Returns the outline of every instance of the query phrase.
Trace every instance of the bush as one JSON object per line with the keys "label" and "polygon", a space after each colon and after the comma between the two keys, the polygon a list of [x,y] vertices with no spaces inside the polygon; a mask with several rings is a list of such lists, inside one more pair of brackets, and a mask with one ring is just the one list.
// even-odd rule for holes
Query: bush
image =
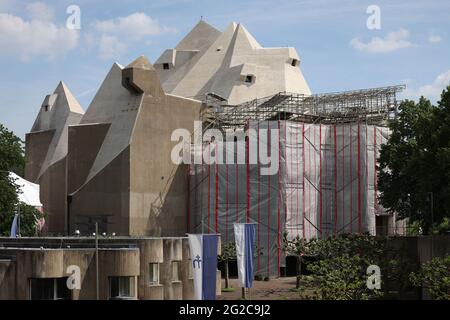
{"label": "bush", "polygon": [[337,300],[363,300],[380,298],[384,293],[380,290],[367,288],[367,268],[371,265],[380,265],[383,259],[385,244],[383,240],[367,235],[355,235],[346,234],[324,239],[313,239],[308,243],[309,253],[316,259],[306,264],[311,276],[304,279],[305,286],[311,288],[316,288],[310,298],[314,299]]}
{"label": "bush", "polygon": [[443,258],[435,258],[430,261],[423,264],[418,272],[412,273],[410,275],[411,282],[416,286],[421,287],[427,289],[430,293],[431,297],[436,300],[450,300],[450,255]]}

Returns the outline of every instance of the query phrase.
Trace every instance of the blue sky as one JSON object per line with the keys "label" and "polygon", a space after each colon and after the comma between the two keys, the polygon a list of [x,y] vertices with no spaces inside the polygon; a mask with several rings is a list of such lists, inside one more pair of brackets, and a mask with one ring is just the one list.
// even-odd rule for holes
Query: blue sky
{"label": "blue sky", "polygon": [[[450,2],[446,0],[406,0],[388,1],[342,0],[338,1],[310,0],[242,0],[238,1],[186,0],[134,0],[110,1],[104,0],[36,1],[0,0],[0,122],[23,138],[32,125],[45,94],[52,93],[59,81],[63,79],[85,110],[114,61],[125,65],[144,53],[154,62],[164,49],[174,47],[202,16],[204,20],[222,31],[232,21],[241,22],[264,47],[292,46],[298,50],[304,75],[314,93],[357,89],[407,83],[407,89],[401,96],[414,99],[423,94],[435,101],[443,87],[450,83]],[[77,5],[81,11],[81,30],[66,29],[67,9],[71,5]],[[381,30],[369,30],[366,23],[370,15],[366,11],[370,4],[380,7]]]}

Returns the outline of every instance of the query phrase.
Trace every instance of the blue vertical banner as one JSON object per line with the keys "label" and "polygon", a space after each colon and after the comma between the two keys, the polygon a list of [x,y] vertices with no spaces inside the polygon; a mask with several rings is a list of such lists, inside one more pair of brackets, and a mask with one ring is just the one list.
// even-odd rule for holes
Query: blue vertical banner
{"label": "blue vertical banner", "polygon": [[194,284],[195,298],[198,300],[216,300],[216,277],[218,248],[218,235],[214,234],[188,234],[192,267],[194,279]]}
{"label": "blue vertical banner", "polygon": [[255,255],[255,244],[256,224],[252,223],[235,223],[234,226],[236,249],[238,272],[241,287],[246,288],[251,288],[253,283],[254,274],[254,270],[253,259]]}
{"label": "blue vertical banner", "polygon": [[18,214],[15,214],[11,227],[10,236],[10,238],[15,238],[17,237],[18,225]]}

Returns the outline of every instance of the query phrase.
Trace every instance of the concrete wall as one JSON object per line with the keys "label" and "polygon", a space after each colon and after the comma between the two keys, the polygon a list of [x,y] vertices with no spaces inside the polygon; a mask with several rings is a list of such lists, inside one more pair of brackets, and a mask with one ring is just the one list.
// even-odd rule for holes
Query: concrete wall
{"label": "concrete wall", "polygon": [[118,65],[114,65],[79,125],[69,127],[68,143],[67,177],[69,201],[67,210],[70,222],[70,235],[77,229],[83,234],[92,233],[95,222],[99,222],[99,231],[125,236],[182,236],[186,233],[187,191],[186,167],[173,164],[171,160],[171,151],[176,142],[171,141],[172,132],[176,129],[182,128],[192,131],[201,109],[201,102],[165,94],[161,87],[157,73],[145,57],[140,57],[124,69]]}
{"label": "concrete wall", "polygon": [[145,300],[164,300],[164,285],[160,282],[158,285],[150,284],[149,271],[150,263],[159,263],[160,272],[161,274],[161,265],[164,261],[163,246],[163,239],[159,238],[153,239],[138,240],[138,246],[141,253],[140,268],[140,276],[138,280],[139,291],[138,294],[138,299]]}
{"label": "concrete wall", "polygon": [[[72,299],[76,300],[81,299],[96,299],[95,250],[91,249],[10,249],[0,249],[0,255],[7,255],[15,257],[15,261],[8,264],[0,263],[0,272],[9,275],[2,280],[0,286],[2,292],[7,292],[1,299],[9,299],[26,300],[30,299],[29,282],[31,278],[60,278],[68,276],[67,269],[70,265],[76,265],[80,267],[81,275],[81,290],[74,290]],[[139,276],[139,249],[100,249],[99,254],[99,269],[100,299],[105,300],[109,298],[109,277],[114,276]]]}
{"label": "concrete wall", "polygon": [[[76,229],[80,230],[82,234],[93,233],[95,222],[99,223],[99,232],[105,232],[109,234],[115,232],[117,235],[126,236],[130,235],[129,204],[130,188],[129,165],[130,153],[128,148],[117,157],[80,189],[72,195],[72,199],[68,209],[70,217],[71,231],[71,235]],[[72,173],[76,175],[76,171]]]}
{"label": "concrete wall", "polygon": [[135,128],[131,145],[130,192],[130,235],[173,236],[183,236],[187,230],[186,224],[187,220],[187,169],[185,165],[175,165],[171,159],[171,152],[175,143],[171,141],[171,134],[176,129],[183,128],[193,132],[194,122],[199,116],[201,104],[197,101],[170,96],[162,95],[158,97],[145,97]]}
{"label": "concrete wall", "polygon": [[56,235],[63,235],[66,231],[67,192],[66,177],[66,156],[63,159],[50,166],[40,177],[37,181],[40,186],[40,199],[43,205],[43,209],[46,215],[46,222],[44,227],[44,231],[49,234]]}
{"label": "concrete wall", "polygon": [[[182,249],[182,239],[173,238],[171,239],[164,239],[163,242],[164,262],[160,266],[160,280],[164,287],[164,300],[183,300],[183,287],[181,279],[181,262],[183,258]],[[179,281],[173,281],[173,277],[172,266],[173,262],[178,262],[180,267],[179,270]]]}
{"label": "concrete wall", "polygon": [[[106,238],[100,237],[99,242],[99,267],[100,299],[109,299],[109,276],[136,276],[136,297],[141,300],[190,299],[194,297],[193,279],[189,277],[191,265],[188,238],[130,238],[126,237]],[[73,237],[71,238],[0,238],[0,299],[29,299],[29,278],[59,278],[69,276],[66,272],[69,266],[75,265],[80,267],[81,277],[81,290],[72,290],[72,300],[96,300],[96,276],[94,238]],[[149,269],[150,263],[159,263],[159,285],[150,284],[149,277]],[[172,281],[172,261],[179,261],[179,281]],[[218,283],[217,292],[221,294],[220,271],[217,278]]]}
{"label": "concrete wall", "polygon": [[183,283],[183,300],[191,300],[195,299],[194,288],[194,283],[192,275],[192,261],[190,256],[189,243],[188,239],[182,239],[182,257],[181,276]]}
{"label": "concrete wall", "polygon": [[16,273],[16,262],[12,259],[0,258],[0,300],[13,299],[16,295],[15,277]]}

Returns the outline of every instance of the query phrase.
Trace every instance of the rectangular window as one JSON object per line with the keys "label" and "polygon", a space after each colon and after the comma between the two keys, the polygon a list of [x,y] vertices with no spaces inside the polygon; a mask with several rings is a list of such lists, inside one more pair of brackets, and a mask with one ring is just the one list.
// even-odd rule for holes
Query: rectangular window
{"label": "rectangular window", "polygon": [[110,299],[116,300],[125,299],[131,299],[135,298],[135,277],[119,276],[121,277],[110,277]]}
{"label": "rectangular window", "polygon": [[67,286],[67,276],[62,278],[36,278],[30,279],[30,300],[71,300],[71,292]]}
{"label": "rectangular window", "polygon": [[248,83],[253,83],[253,76],[251,75],[247,75],[245,79],[245,82]]}
{"label": "rectangular window", "polygon": [[152,285],[159,285],[159,264],[157,263],[150,263],[149,266],[149,284]]}
{"label": "rectangular window", "polygon": [[180,262],[178,261],[173,261],[172,264],[172,280],[173,282],[180,281],[179,270],[180,270],[179,266]]}
{"label": "rectangular window", "polygon": [[169,70],[170,68],[170,67],[169,63],[163,63],[163,69],[165,70]]}
{"label": "rectangular window", "polygon": [[292,59],[292,63],[290,64],[294,67],[297,67],[299,64],[299,60],[295,59]]}

